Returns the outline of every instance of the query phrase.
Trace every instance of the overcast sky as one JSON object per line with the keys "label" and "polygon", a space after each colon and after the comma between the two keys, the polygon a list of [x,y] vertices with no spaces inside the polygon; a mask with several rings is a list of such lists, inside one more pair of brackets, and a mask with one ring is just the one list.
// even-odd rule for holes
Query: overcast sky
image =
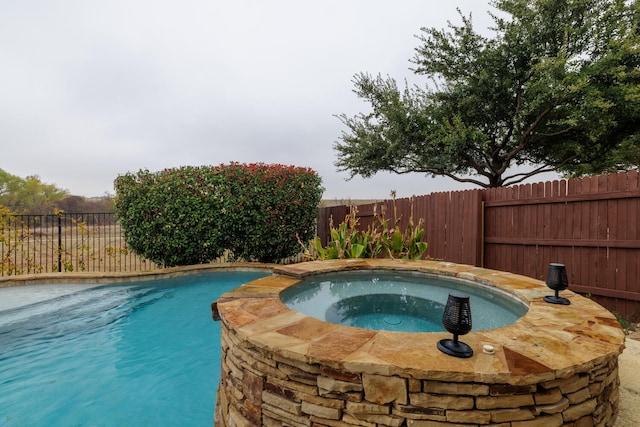
{"label": "overcast sky", "polygon": [[147,168],[152,171],[184,165],[216,165],[233,161],[273,163],[309,167],[320,173],[327,199],[388,198],[392,189],[401,197],[464,188],[451,179],[434,179],[417,174],[398,176],[380,172],[375,178],[346,180],[349,174],[336,172],[334,145],[344,129],[336,114],[366,112],[369,107],[353,94],[352,76],[362,71],[418,82],[409,69],[421,27],[445,28],[447,19],[459,23],[456,7],[466,14],[472,12],[477,28],[487,28],[489,0],[434,1],[430,0],[252,0],[219,1],[215,0],[5,0],[0,2],[0,168],[19,177],[38,175],[42,181],[56,185],[76,195],[98,196],[113,192],[113,181],[118,175]]}

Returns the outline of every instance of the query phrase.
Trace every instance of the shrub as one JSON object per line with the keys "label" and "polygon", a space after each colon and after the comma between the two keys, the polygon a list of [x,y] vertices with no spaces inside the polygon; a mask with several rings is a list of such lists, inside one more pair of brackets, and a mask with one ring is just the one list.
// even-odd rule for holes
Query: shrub
{"label": "shrub", "polygon": [[154,173],[144,170],[119,176],[115,181],[116,195],[115,208],[129,247],[138,254],[166,266],[184,265],[210,262],[230,250],[234,257],[252,261],[273,262],[296,254],[298,250],[296,234],[309,238],[313,235],[318,206],[322,192],[319,176],[310,169],[278,165],[232,163],[228,165],[193,167],[187,166]]}
{"label": "shrub", "polygon": [[28,229],[27,225],[17,218],[15,212],[0,204],[0,275],[10,275],[21,274],[26,271],[41,270],[41,266],[36,266],[34,261],[23,248],[23,243],[28,240],[32,233]]}
{"label": "shrub", "polygon": [[290,166],[255,164],[246,165],[232,164],[222,170],[228,184],[228,200],[232,202],[227,208],[227,216],[233,223],[231,233],[234,237],[228,248],[239,258],[264,262],[274,262],[294,255],[299,252],[297,235],[309,240],[315,233],[318,209],[322,194],[321,179],[316,173],[309,169]]}

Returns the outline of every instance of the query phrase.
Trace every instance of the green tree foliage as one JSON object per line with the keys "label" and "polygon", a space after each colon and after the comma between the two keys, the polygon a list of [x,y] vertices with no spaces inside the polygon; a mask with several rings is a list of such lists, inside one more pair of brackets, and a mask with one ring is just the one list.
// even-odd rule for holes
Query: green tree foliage
{"label": "green tree foliage", "polygon": [[319,176],[310,169],[278,165],[252,164],[247,165],[234,163],[229,165],[194,167],[187,166],[153,173],[146,170],[118,176],[115,182],[116,193],[115,204],[116,214],[123,229],[128,246],[136,253],[158,263],[168,266],[208,263],[230,250],[235,257],[252,261],[275,262],[299,252],[298,237],[309,240],[314,234],[318,207],[323,190]]}
{"label": "green tree foliage", "polygon": [[[67,191],[59,188],[52,184],[46,184],[41,181],[38,176],[30,176],[23,178],[10,174],[0,168],[0,204],[7,207],[17,213],[44,213],[52,207],[55,202],[62,199],[68,195]],[[40,212],[32,212],[37,209]]]}
{"label": "green tree foliage", "polygon": [[354,78],[355,94],[372,105],[372,112],[351,117],[344,115],[338,116],[348,129],[336,144],[338,169],[366,177],[381,171],[400,173],[418,172],[433,176],[440,175],[486,187],[514,184],[536,174],[549,171],[578,175],[628,169],[640,166],[640,3],[636,0],[496,0],[491,4],[498,10],[492,15],[495,34],[491,39],[474,31],[471,16],[461,15],[461,25],[449,24],[447,30],[423,29],[413,62],[415,74],[426,77],[425,87],[406,87],[401,91],[394,79],[362,73]]}
{"label": "green tree foliage", "polygon": [[227,207],[228,217],[233,219],[231,233],[233,237],[228,248],[232,251],[234,255],[243,259],[273,262],[299,253],[298,237],[311,238],[315,233],[319,205],[323,191],[320,177],[309,169],[290,166],[255,164],[244,165],[235,163],[220,169],[227,184],[227,199],[230,203]]}

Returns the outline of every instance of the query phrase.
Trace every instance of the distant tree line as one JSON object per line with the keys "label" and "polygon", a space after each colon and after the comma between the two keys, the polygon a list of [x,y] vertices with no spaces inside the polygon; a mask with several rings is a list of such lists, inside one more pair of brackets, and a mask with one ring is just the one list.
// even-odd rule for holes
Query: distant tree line
{"label": "distant tree line", "polygon": [[88,198],[80,196],[68,196],[58,201],[54,202],[54,208],[69,213],[114,213],[114,201],[112,196],[107,196],[92,198]]}
{"label": "distant tree line", "polygon": [[52,214],[57,211],[80,213],[114,212],[113,197],[106,195],[104,197],[92,198],[70,195],[67,190],[62,189],[53,184],[43,183],[37,175],[32,175],[25,178],[18,177],[0,169],[0,205],[17,214]]}

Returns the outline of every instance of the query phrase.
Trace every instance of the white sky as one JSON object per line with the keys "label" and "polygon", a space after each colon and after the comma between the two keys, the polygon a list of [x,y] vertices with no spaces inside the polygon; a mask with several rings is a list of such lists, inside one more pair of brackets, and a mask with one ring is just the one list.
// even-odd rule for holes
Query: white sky
{"label": "white sky", "polygon": [[215,165],[232,161],[278,163],[314,168],[323,179],[324,199],[388,198],[392,189],[401,197],[464,188],[451,179],[433,179],[417,174],[398,176],[380,172],[375,178],[345,181],[349,174],[336,172],[334,146],[344,127],[335,115],[369,111],[353,92],[352,77],[359,72],[389,75],[400,81],[419,82],[409,70],[421,27],[445,28],[447,19],[459,23],[456,7],[466,14],[472,12],[478,30],[490,24],[488,0],[435,1],[431,0],[325,0],[312,2],[300,0],[178,0],[5,0],[0,2],[0,168],[17,176],[38,175],[42,181],[64,188],[76,195],[97,196],[113,192],[113,180],[119,175],[145,168],[152,171],[184,165]]}

